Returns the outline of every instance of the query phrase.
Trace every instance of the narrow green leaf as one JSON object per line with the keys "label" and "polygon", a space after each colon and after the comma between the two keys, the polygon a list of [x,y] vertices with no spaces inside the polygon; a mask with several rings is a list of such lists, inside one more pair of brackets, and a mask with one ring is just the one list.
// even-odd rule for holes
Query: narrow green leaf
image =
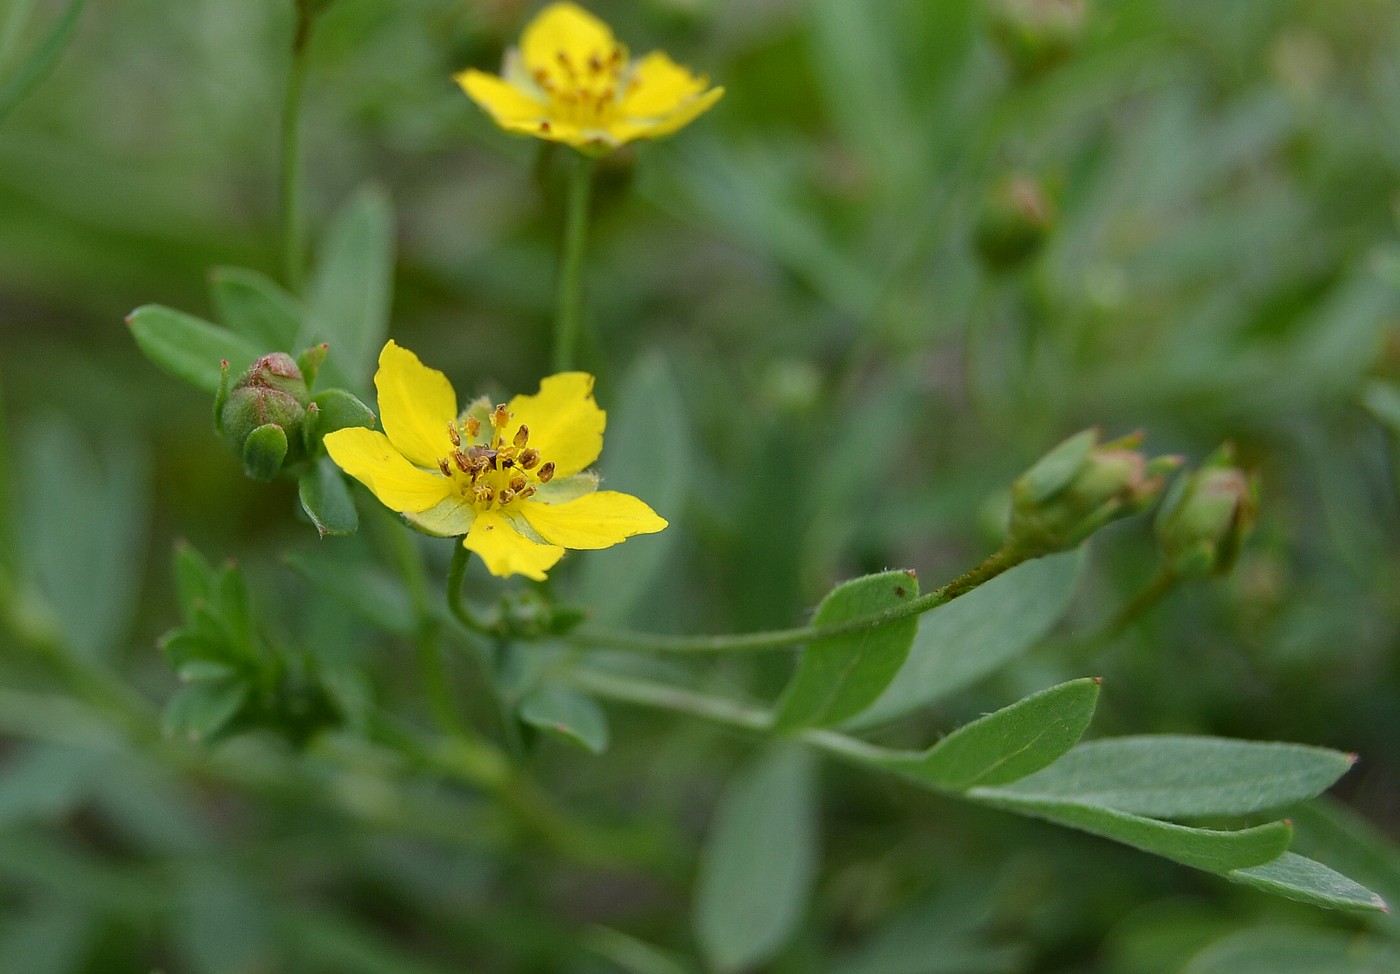
{"label": "narrow green leaf", "polygon": [[195,741],[206,741],[215,737],[238,713],[248,696],[250,689],[248,683],[241,679],[228,679],[193,682],[182,686],[168,702],[163,715],[163,725],[167,734]]}
{"label": "narrow green leaf", "polygon": [[1094,679],[1081,679],[1049,688],[957,729],[921,756],[883,761],[887,768],[940,789],[960,791],[973,787],[1006,784],[1046,767],[1071,749],[1087,728],[1096,707],[1100,687]]}
{"label": "narrow green leaf", "polygon": [[322,243],[320,257],[309,291],[306,321],[296,346],[300,347],[323,341],[331,346],[322,374],[324,384],[345,386],[357,392],[364,392],[388,330],[394,255],[392,210],[386,193],[372,186],[360,189],[337,214]]}
{"label": "narrow green leaf", "polygon": [[338,467],[326,457],[321,457],[299,480],[299,496],[303,509],[312,520],[321,536],[353,534],[358,528],[358,515],[348,487]]}
{"label": "narrow green leaf", "polygon": [[1188,964],[1182,974],[1392,974],[1400,969],[1400,949],[1379,939],[1345,931],[1300,927],[1259,927],[1238,932],[1209,946]]}
{"label": "narrow green leaf", "polygon": [[4,120],[21,100],[49,74],[74,35],[85,0],[72,0],[55,22],[29,58],[10,78],[0,85],[0,123]]}
{"label": "narrow green leaf", "polygon": [[605,713],[592,698],[571,689],[553,683],[538,688],[525,697],[519,708],[519,718],[526,723],[578,746],[594,754],[602,754],[609,744],[609,731]]}
{"label": "narrow green leaf", "polygon": [[627,544],[596,552],[581,562],[580,601],[592,607],[598,621],[622,623],[654,587],[669,554],[683,534],[675,527],[683,509],[694,463],[689,425],[674,377],[660,353],[641,356],[628,371],[616,396],[617,407],[609,411],[607,436],[600,469],[606,470],[608,487],[638,496],[673,524],[669,530],[630,539]]}
{"label": "narrow green leaf", "polygon": [[209,601],[213,592],[214,570],[206,558],[188,542],[182,541],[176,543],[173,559],[175,580],[183,617],[192,617],[196,603]]}
{"label": "narrow green leaf", "polygon": [[15,466],[10,449],[10,431],[8,427],[3,392],[0,388],[0,580],[8,573],[16,572],[19,561],[19,553],[16,539],[18,516],[15,504],[15,484],[13,479]]}
{"label": "narrow green leaf", "polygon": [[902,716],[952,694],[989,675],[1040,640],[1064,614],[1074,593],[1083,559],[1082,549],[1030,561],[1013,569],[961,597],[920,617],[917,634],[906,661],[878,699],[850,723],[856,726],[869,726]]}
{"label": "narrow green leaf", "polygon": [[224,621],[235,644],[241,648],[251,651],[254,635],[253,614],[251,600],[246,579],[236,562],[229,560],[219,570],[216,581],[216,594],[218,611]]}
{"label": "narrow green leaf", "polygon": [[[780,705],[776,723],[778,729],[837,724],[864,709],[884,691],[904,663],[916,634],[917,619],[910,617],[885,626],[813,641],[805,649]],[[826,625],[896,607],[914,599],[919,595],[917,578],[910,572],[892,571],[855,579],[838,585],[819,603],[812,625]]]}
{"label": "narrow green leaf", "polygon": [[261,353],[259,347],[241,336],[194,316],[158,305],[147,305],[133,311],[126,321],[138,345],[151,361],[163,370],[212,396],[218,393],[222,360],[229,361],[231,374],[235,376],[246,370]]}
{"label": "narrow green leaf", "polygon": [[1291,828],[1285,822],[1274,822],[1246,829],[1222,831],[1194,828],[1143,817],[1100,806],[1019,796],[1008,788],[974,788],[966,794],[972,800],[994,807],[1027,815],[1101,836],[1196,868],[1219,873],[1260,865],[1278,857],[1286,851],[1291,837]]}
{"label": "narrow green leaf", "polygon": [[94,751],[55,744],[29,744],[16,746],[5,758],[4,774],[0,776],[0,827],[10,828],[21,822],[36,820],[54,820],[68,814],[88,795],[90,778],[101,766],[104,756]]}
{"label": "narrow green leaf", "polygon": [[1230,871],[1225,875],[1231,880],[1292,899],[1327,908],[1378,911],[1387,911],[1387,905],[1379,895],[1327,866],[1306,857],[1289,852],[1274,860],[1258,866]]}
{"label": "narrow green leaf", "polygon": [[264,274],[243,268],[219,267],[210,272],[211,299],[219,319],[228,329],[262,349],[262,354],[275,351],[294,353],[301,350],[293,348],[305,315],[297,300]]}
{"label": "narrow green leaf", "polygon": [[349,609],[378,628],[390,633],[406,636],[415,632],[418,622],[411,600],[400,576],[386,572],[366,560],[348,557],[337,549],[318,549],[314,551],[290,553],[284,559],[289,568],[308,580],[320,593],[340,607]]}
{"label": "narrow green leaf", "polygon": [[713,969],[728,973],[760,964],[778,952],[794,932],[808,902],[817,864],[817,827],[814,763],[810,753],[793,746],[782,746],[765,753],[732,780],[719,801],[702,854],[696,892],[694,923],[699,944]]}
{"label": "narrow green leaf", "polygon": [[1050,767],[1018,782],[1009,789],[1022,797],[1074,801],[1152,817],[1174,818],[1245,814],[1282,807],[1317,796],[1349,769],[1354,759],[1338,751],[1295,744],[1252,742],[1206,737],[1153,735],[1116,738],[1079,745]]}

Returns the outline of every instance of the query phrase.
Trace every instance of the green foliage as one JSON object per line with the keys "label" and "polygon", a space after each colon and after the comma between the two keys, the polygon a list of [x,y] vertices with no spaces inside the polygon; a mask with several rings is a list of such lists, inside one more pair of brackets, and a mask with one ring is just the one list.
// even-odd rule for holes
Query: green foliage
{"label": "green foliage", "polygon": [[817,854],[817,824],[815,804],[815,768],[810,755],[796,748],[779,746],[762,755],[730,782],[715,809],[702,855],[695,896],[695,933],[705,954],[716,971],[738,971],[768,961],[793,934],[805,911],[814,879]]}
{"label": "green foliage", "polygon": [[[907,659],[918,625],[912,616],[881,627],[813,640],[805,647],[796,671],[778,707],[777,724],[779,729],[837,724],[863,710],[882,693]],[[917,578],[912,573],[895,571],[843,582],[824,597],[813,618],[814,626],[829,625],[895,608],[915,600],[919,593]]]}

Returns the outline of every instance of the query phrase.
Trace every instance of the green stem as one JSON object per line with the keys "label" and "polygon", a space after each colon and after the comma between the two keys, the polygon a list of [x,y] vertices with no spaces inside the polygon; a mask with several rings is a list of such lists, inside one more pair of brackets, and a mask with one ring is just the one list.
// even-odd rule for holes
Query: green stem
{"label": "green stem", "polygon": [[302,203],[302,155],[300,118],[307,70],[307,53],[314,17],[303,4],[298,4],[297,21],[292,50],[292,60],[281,117],[281,152],[280,191],[284,276],[288,289],[294,294],[300,295],[303,281],[303,264],[305,253],[305,227]]}
{"label": "green stem", "polygon": [[825,625],[815,625],[734,635],[676,636],[662,634],[582,629],[571,634],[566,638],[577,646],[648,652],[689,653],[760,651],[787,647],[876,628],[932,610],[968,592],[1027,559],[1027,555],[1011,547],[1004,547],[970,571],[942,587],[910,601],[881,611]]}
{"label": "green stem", "polygon": [[[681,713],[742,731],[764,733],[771,731],[774,717],[769,711],[738,702],[696,693],[676,686],[590,669],[574,669],[565,677],[575,688],[598,697],[649,708]],[[836,732],[823,729],[808,729],[795,733],[797,739],[841,757],[862,762],[878,761],[900,754]]]}
{"label": "green stem", "polygon": [[553,361],[555,371],[567,371],[574,368],[582,318],[582,272],[586,243],[590,194],[596,159],[577,153],[569,179],[563,254],[558,287]]}
{"label": "green stem", "polygon": [[481,618],[467,604],[463,595],[463,583],[471,553],[458,540],[455,544],[447,581],[447,600],[449,610],[455,619],[470,631],[483,635],[497,636],[502,632],[499,623]]}
{"label": "green stem", "polygon": [[1102,630],[1101,637],[1091,640],[1092,645],[1119,635],[1136,620],[1149,611],[1177,585],[1180,579],[1174,572],[1164,568],[1158,570],[1151,580],[1129,603],[1124,606]]}

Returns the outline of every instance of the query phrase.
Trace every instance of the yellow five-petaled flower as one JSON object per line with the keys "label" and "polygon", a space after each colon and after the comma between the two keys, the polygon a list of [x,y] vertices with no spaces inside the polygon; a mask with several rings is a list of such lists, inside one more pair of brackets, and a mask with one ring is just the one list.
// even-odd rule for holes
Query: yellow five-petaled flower
{"label": "yellow five-petaled flower", "polygon": [[536,395],[518,395],[507,403],[493,406],[482,398],[459,414],[454,387],[443,373],[426,366],[411,352],[390,341],[381,353],[375,378],[383,432],[354,427],[331,432],[323,439],[329,455],[344,471],[368,487],[384,505],[403,514],[418,529],[443,537],[463,536],[463,546],[479,555],[494,575],[522,574],[541,581],[568,549],[602,549],[636,535],[661,531],[668,523],[638,498],[619,492],[598,490],[598,477],[584,470],[601,452],[606,415],[592,398],[593,375],[570,371],[544,378]]}
{"label": "yellow five-petaled flower", "polygon": [[455,76],[455,80],[503,129],[564,143],[589,153],[603,152],[636,139],[658,138],[676,131],[707,110],[724,94],[721,87],[708,88],[708,79],[693,74],[658,50],[634,61],[606,24],[571,2],[548,5],[525,27],[519,47],[507,50],[500,78],[471,68]]}

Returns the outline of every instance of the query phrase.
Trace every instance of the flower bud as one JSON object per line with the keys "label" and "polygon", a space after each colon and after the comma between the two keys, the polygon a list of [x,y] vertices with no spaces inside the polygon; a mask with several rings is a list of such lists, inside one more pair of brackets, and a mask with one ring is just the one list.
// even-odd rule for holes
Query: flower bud
{"label": "flower bud", "polygon": [[973,245],[978,255],[991,270],[1005,271],[1014,269],[1033,257],[1041,250],[1053,228],[1055,215],[1053,206],[1041,185],[1033,179],[1023,176],[1011,176],[994,185],[985,197],[973,230]]}
{"label": "flower bud", "polygon": [[1067,61],[1077,48],[1084,33],[1086,9],[1084,0],[988,0],[988,28],[991,39],[1017,79],[1023,81],[1034,79]]}
{"label": "flower bud", "polygon": [[295,362],[285,353],[271,353],[256,360],[231,388],[227,388],[227,364],[224,373],[225,388],[221,388],[217,418],[219,428],[244,462],[246,474],[255,479],[272,480],[285,465],[302,459],[304,452],[302,428],[309,399],[309,391]]}
{"label": "flower bud", "polygon": [[1176,575],[1186,577],[1227,574],[1233,566],[1244,542],[1252,530],[1257,516],[1258,494],[1256,480],[1234,465],[1233,448],[1227,443],[1210,456],[1198,470],[1177,480],[1164,502],[1155,523],[1156,534],[1167,568]]}
{"label": "flower bud", "polygon": [[1149,459],[1135,449],[1143,439],[1140,432],[1103,444],[1098,443],[1098,430],[1090,429],[1073,436],[1046,454],[1013,484],[1011,513],[1008,529],[1008,545],[1031,558],[1074,547],[1104,525],[1146,509],[1162,491],[1166,474],[1180,465],[1180,458],[1168,456]]}

